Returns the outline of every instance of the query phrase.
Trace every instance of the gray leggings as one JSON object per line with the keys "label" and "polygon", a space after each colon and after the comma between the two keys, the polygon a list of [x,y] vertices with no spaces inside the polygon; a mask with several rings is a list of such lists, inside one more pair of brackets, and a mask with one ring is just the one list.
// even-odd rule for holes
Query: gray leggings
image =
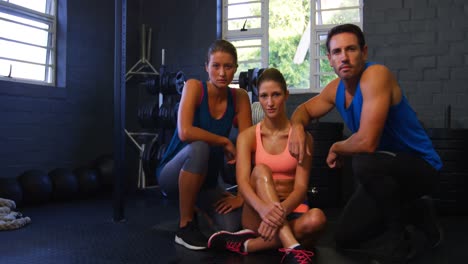
{"label": "gray leggings", "polygon": [[[205,175],[209,170],[208,164],[210,157],[210,147],[205,141],[196,141],[187,145],[178,153],[161,169],[158,181],[161,190],[165,196],[171,199],[178,198],[179,194],[178,185],[180,171],[183,170],[194,174]],[[214,229],[219,229],[231,231],[238,231],[241,227],[241,207],[227,214],[217,214],[214,207],[215,202],[222,198],[225,191],[218,186],[212,188],[202,188],[197,199],[197,206],[207,214],[213,221],[215,225]]]}
{"label": "gray leggings", "polygon": [[205,175],[208,169],[208,164],[210,152],[210,147],[206,142],[200,141],[196,141],[187,145],[168,162],[161,170],[158,180],[161,189],[167,197],[178,196],[178,178],[180,170],[183,170],[194,174]]}

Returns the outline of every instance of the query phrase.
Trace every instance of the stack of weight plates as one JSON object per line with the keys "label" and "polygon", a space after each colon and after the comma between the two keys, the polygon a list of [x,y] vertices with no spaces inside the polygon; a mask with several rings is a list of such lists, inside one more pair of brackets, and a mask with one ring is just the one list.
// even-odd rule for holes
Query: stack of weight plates
{"label": "stack of weight plates", "polygon": [[438,212],[442,214],[457,215],[468,213],[468,156],[466,155],[468,148],[468,129],[429,128],[427,132],[433,143],[435,149],[441,157],[443,163],[443,167],[440,172],[438,185],[434,197]]}
{"label": "stack of weight plates", "polygon": [[305,129],[312,134],[314,140],[313,161],[313,165],[310,174],[308,197],[309,203],[311,207],[332,208],[341,207],[341,192],[341,169],[330,169],[326,163],[328,152],[332,144],[343,139],[343,132],[344,124],[342,123],[328,122],[313,122]]}

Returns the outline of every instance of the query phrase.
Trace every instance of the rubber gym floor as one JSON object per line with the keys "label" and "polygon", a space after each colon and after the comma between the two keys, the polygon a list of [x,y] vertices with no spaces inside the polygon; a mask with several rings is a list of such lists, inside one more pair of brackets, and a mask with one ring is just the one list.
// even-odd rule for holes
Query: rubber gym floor
{"label": "rubber gym floor", "polygon": [[[188,250],[174,243],[174,235],[177,225],[177,204],[162,197],[157,189],[150,189],[126,196],[125,207],[125,222],[113,222],[113,211],[111,195],[91,199],[65,202],[53,202],[39,206],[18,208],[22,214],[31,217],[32,223],[20,229],[0,232],[0,264],[27,264],[31,263],[64,264],[70,263],[109,264],[180,263],[280,263],[281,255],[275,251],[251,254],[244,256],[229,252],[199,251]],[[409,263],[421,264],[466,263],[468,256],[468,216],[441,216],[440,220],[444,229],[445,237],[443,244],[433,251],[420,249],[418,257]],[[334,249],[332,237],[334,226],[340,211],[339,207],[325,209],[329,222],[323,237],[317,242],[317,254],[314,258],[314,263],[323,264],[343,264],[368,263],[364,259],[352,258],[340,254]]]}

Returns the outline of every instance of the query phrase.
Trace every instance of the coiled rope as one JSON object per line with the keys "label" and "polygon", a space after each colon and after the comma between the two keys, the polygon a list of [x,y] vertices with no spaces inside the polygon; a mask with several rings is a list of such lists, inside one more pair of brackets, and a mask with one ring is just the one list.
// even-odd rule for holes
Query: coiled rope
{"label": "coiled rope", "polygon": [[14,201],[8,199],[0,198],[0,230],[12,230],[20,228],[30,223],[31,219],[27,216],[23,216],[20,212],[13,211],[11,210],[16,208],[16,205]]}

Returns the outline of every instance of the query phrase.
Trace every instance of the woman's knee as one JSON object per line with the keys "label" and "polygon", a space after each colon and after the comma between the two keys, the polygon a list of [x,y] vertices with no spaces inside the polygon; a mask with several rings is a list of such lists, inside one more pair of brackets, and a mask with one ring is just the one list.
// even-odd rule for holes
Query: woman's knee
{"label": "woman's knee", "polygon": [[207,142],[201,141],[196,141],[189,144],[187,149],[188,153],[187,152],[187,157],[182,168],[184,170],[196,174],[204,174],[207,170],[210,152],[210,147]]}
{"label": "woman's knee", "polygon": [[208,143],[204,141],[194,141],[189,144],[190,149],[190,153],[192,157],[202,157],[207,159],[208,160],[210,152],[210,147]]}
{"label": "woman's knee", "polygon": [[262,164],[257,164],[253,169],[251,175],[251,181],[256,182],[259,180],[266,181],[272,181],[272,172],[270,168],[266,165]]}
{"label": "woman's knee", "polygon": [[300,225],[299,227],[300,233],[307,234],[314,233],[323,230],[326,224],[327,220],[326,216],[322,210],[317,208],[313,208],[308,211],[301,217],[303,219],[300,221]]}

